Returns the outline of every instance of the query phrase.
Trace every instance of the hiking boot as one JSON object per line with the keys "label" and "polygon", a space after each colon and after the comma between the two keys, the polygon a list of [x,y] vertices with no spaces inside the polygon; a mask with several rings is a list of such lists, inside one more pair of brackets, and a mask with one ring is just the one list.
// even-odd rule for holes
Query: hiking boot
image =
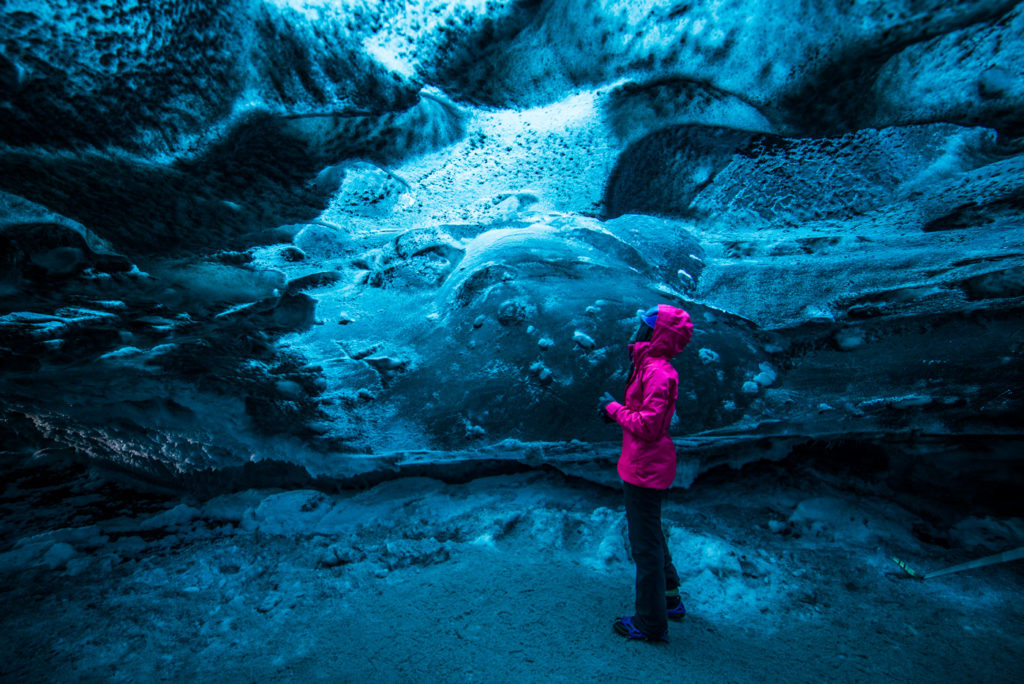
{"label": "hiking boot", "polygon": [[613,625],[614,630],[619,634],[631,640],[639,640],[653,643],[658,642],[668,643],[668,638],[667,634],[662,634],[658,636],[648,635],[640,631],[638,627],[634,624],[634,617],[619,617]]}
{"label": "hiking boot", "polygon": [[667,604],[667,616],[669,619],[678,621],[683,619],[686,614],[686,609],[680,597],[678,596],[669,596],[666,598]]}

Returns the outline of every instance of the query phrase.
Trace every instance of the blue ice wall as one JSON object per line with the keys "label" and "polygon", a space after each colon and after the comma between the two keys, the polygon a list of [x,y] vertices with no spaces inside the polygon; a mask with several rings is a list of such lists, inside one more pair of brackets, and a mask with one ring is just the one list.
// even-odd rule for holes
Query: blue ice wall
{"label": "blue ice wall", "polygon": [[312,475],[342,478],[406,469],[551,465],[594,478],[606,477],[618,438],[591,410],[602,391],[621,392],[628,366],[624,348],[636,311],[662,301],[685,307],[698,325],[692,344],[677,362],[683,382],[672,430],[681,446],[681,483],[718,464],[785,457],[794,450],[845,439],[885,446],[897,471],[933,485],[971,474],[1016,483],[1024,344],[1022,259],[1024,7],[1015,2],[715,3],[511,2],[23,2],[4,4],[0,48],[0,430],[10,451],[82,456],[168,480],[278,461]]}

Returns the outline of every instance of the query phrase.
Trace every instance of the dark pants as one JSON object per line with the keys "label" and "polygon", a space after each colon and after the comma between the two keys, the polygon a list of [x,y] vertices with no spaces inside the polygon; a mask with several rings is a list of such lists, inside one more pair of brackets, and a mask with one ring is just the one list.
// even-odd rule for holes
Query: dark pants
{"label": "dark pants", "polygon": [[636,570],[636,583],[635,624],[644,633],[655,637],[667,632],[666,599],[666,590],[678,588],[679,578],[671,558],[661,525],[661,513],[665,490],[644,488],[624,482],[623,486],[630,547]]}

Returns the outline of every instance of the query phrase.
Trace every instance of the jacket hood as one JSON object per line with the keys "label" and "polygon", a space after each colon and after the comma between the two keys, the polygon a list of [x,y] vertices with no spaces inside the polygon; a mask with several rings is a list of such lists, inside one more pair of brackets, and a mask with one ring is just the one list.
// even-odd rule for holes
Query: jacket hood
{"label": "jacket hood", "polygon": [[655,357],[670,359],[682,351],[691,340],[693,329],[693,325],[689,315],[685,310],[663,304],[658,307],[657,320],[650,341],[646,343],[637,343],[647,346],[646,354]]}

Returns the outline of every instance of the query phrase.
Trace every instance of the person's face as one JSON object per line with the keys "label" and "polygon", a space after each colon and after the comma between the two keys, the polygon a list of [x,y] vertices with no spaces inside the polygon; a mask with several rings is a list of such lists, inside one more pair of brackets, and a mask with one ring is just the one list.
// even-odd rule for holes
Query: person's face
{"label": "person's face", "polygon": [[634,333],[630,340],[630,344],[641,342],[645,342],[650,340],[653,332],[652,328],[641,322]]}

